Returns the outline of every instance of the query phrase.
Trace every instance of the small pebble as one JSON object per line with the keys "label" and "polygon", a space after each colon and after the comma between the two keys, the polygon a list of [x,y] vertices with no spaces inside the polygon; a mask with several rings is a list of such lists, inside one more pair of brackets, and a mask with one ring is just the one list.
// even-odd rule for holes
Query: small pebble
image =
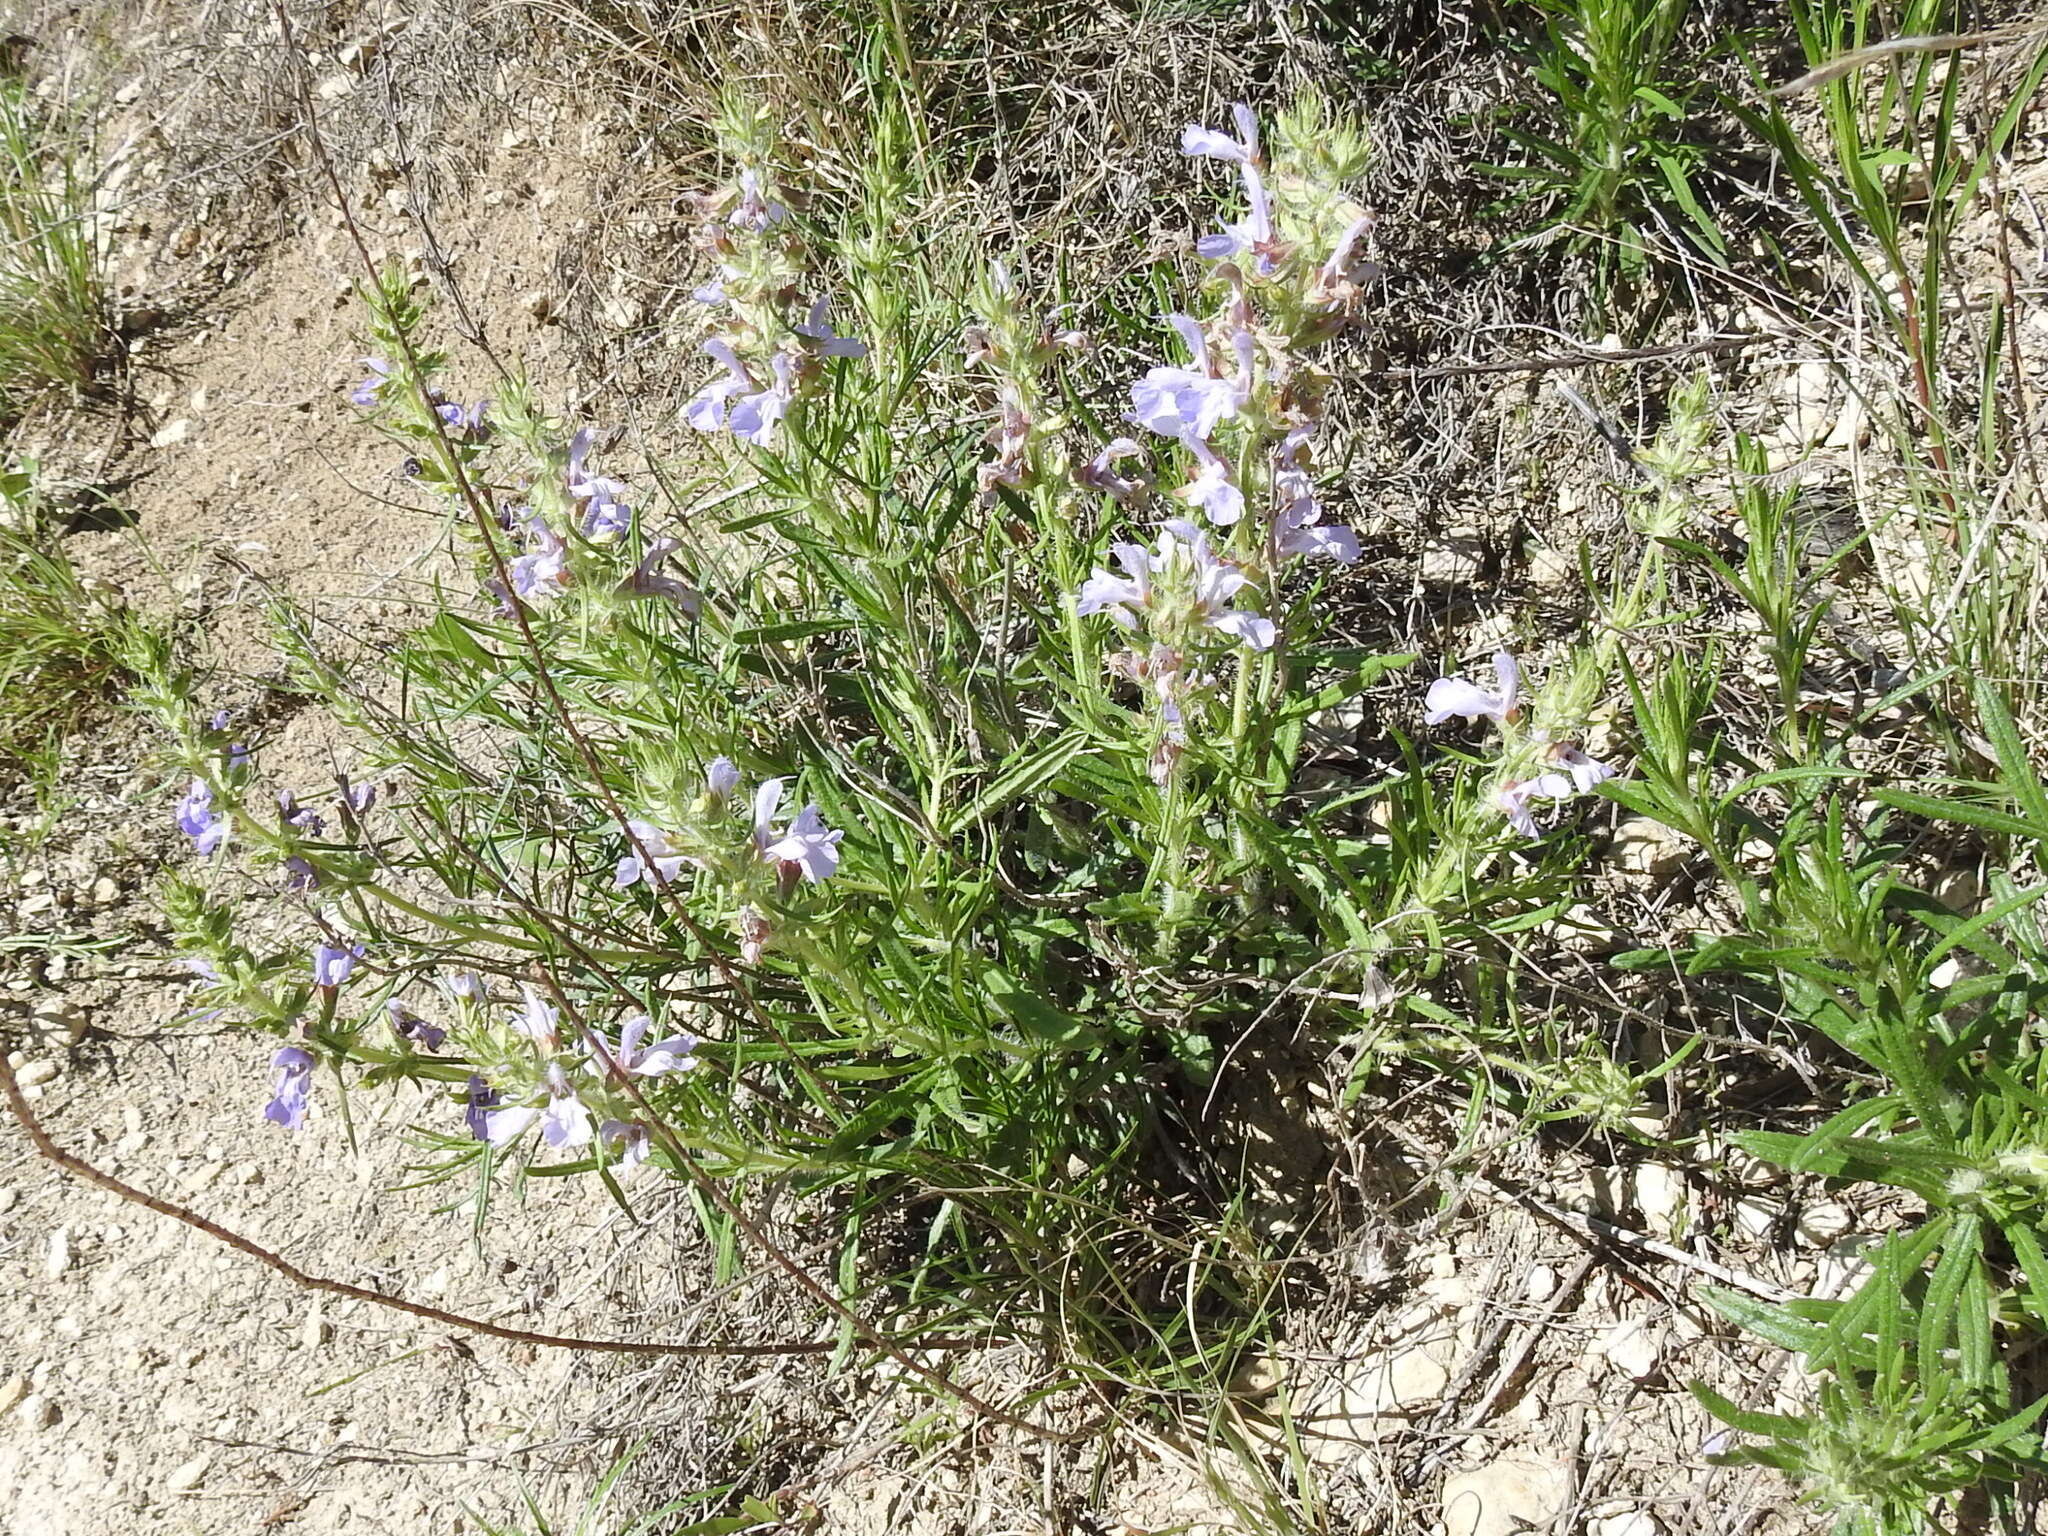
{"label": "small pebble", "polygon": [[56,1425],[62,1418],[61,1412],[53,1400],[40,1393],[33,1393],[22,1401],[16,1411],[17,1418],[30,1428],[36,1430],[46,1430]]}
{"label": "small pebble", "polygon": [[47,1279],[60,1279],[70,1268],[73,1256],[69,1227],[60,1226],[51,1233],[44,1266]]}
{"label": "small pebble", "polygon": [[196,1489],[202,1484],[211,1468],[212,1460],[210,1454],[202,1453],[183,1463],[170,1473],[166,1485],[172,1493],[187,1493]]}

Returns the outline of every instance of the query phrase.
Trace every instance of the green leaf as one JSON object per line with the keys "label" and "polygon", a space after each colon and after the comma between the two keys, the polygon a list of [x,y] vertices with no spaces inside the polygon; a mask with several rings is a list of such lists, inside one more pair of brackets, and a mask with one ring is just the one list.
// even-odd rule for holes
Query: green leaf
{"label": "green leaf", "polygon": [[1780,1306],[1725,1288],[1704,1285],[1700,1292],[1716,1312],[1739,1327],[1787,1351],[1810,1356],[1821,1350],[1827,1341],[1827,1329],[1792,1315]]}
{"label": "green leaf", "polygon": [[1970,802],[1930,796],[1891,787],[1879,787],[1871,797],[1887,806],[1934,821],[1950,821],[2012,836],[2033,840],[2048,840],[2048,821],[2032,822],[2006,812]]}
{"label": "green leaf", "polygon": [[983,821],[1001,807],[1034,791],[1057,776],[1076,757],[1090,748],[1089,732],[1074,727],[1042,747],[1017,751],[997,772],[987,785],[941,829],[947,837]]}
{"label": "green leaf", "polygon": [[1715,1417],[1746,1433],[1801,1442],[1810,1434],[1810,1427],[1805,1421],[1783,1415],[1756,1412],[1738,1408],[1729,1400],[1700,1383],[1691,1383],[1688,1390]]}
{"label": "green leaf", "polygon": [[982,972],[982,980],[991,1006],[1019,1030],[1027,1044],[1036,1048],[1033,1054],[1082,1049],[1099,1043],[1100,1033],[1087,1023],[1025,987],[1006,972],[992,965]]}

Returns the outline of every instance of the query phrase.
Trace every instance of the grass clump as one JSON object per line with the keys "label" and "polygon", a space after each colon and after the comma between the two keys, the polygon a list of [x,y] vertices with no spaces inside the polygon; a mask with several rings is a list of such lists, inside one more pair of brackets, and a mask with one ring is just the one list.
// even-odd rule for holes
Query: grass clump
{"label": "grass clump", "polygon": [[17,414],[26,401],[51,388],[76,393],[90,385],[113,340],[101,252],[95,232],[89,180],[80,174],[70,154],[51,140],[24,79],[0,74],[0,417]]}
{"label": "grass clump", "polygon": [[0,761],[42,766],[47,777],[61,742],[129,678],[146,627],[115,598],[83,581],[55,538],[35,462],[26,460],[0,475]]}

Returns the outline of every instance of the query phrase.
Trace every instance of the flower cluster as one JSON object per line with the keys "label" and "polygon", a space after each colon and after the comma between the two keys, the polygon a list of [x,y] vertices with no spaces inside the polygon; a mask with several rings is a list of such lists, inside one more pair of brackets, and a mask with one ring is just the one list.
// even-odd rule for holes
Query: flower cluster
{"label": "flower cluster", "polygon": [[[498,524],[520,541],[520,552],[506,563],[507,584],[502,586],[492,577],[485,582],[506,614],[511,612],[513,594],[529,604],[544,604],[589,575],[579,567],[589,561],[589,549],[579,556],[572,547],[571,536],[591,546],[623,543],[633,532],[635,517],[627,484],[592,468],[589,461],[599,433],[584,426],[570,439],[559,478],[528,488],[532,502],[503,509]],[[605,575],[614,597],[655,598],[671,601],[693,618],[701,608],[698,592],[663,568],[681,545],[671,537],[649,539],[639,562],[620,576]]]}
{"label": "flower cluster", "polygon": [[837,873],[843,831],[827,827],[818,806],[809,803],[779,831],[775,825],[786,787],[780,777],[761,782],[752,798],[752,818],[747,841],[738,844],[719,824],[734,803],[742,775],[729,758],[719,757],[706,768],[704,792],[687,822],[671,832],[648,818],[628,818],[631,839],[614,872],[614,886],[622,890],[642,882],[664,888],[686,866],[709,872],[740,900],[735,920],[743,960],[757,963],[773,931],[760,906],[772,895],[785,900],[800,883],[820,883]]}
{"label": "flower cluster", "polygon": [[1026,309],[1005,263],[993,262],[975,302],[979,319],[967,328],[963,339],[966,364],[986,370],[995,383],[995,423],[986,435],[996,454],[977,468],[977,482],[984,504],[993,504],[1000,486],[1018,490],[1054,478],[1056,445],[1041,383],[1043,372],[1060,355],[1087,350],[1089,340],[1081,331],[1057,328]]}
{"label": "flower cluster", "polygon": [[[1206,681],[1204,658],[1234,644],[1261,652],[1275,647],[1283,624],[1273,608],[1289,566],[1305,558],[1350,564],[1361,554],[1354,529],[1324,524],[1311,469],[1311,442],[1318,425],[1324,382],[1302,355],[1306,345],[1327,335],[1335,297],[1330,272],[1355,273],[1353,254],[1369,221],[1297,165],[1274,177],[1250,109],[1234,106],[1237,136],[1190,124],[1181,143],[1188,156],[1219,158],[1237,166],[1246,193],[1246,216],[1196,243],[1224,292],[1220,312],[1206,322],[1179,311],[1164,316],[1188,357],[1151,366],[1130,388],[1127,420],[1188,468],[1171,493],[1189,512],[1161,523],[1156,550],[1123,541],[1111,546],[1122,576],[1097,567],[1075,595],[1078,614],[1103,614],[1149,641],[1149,649],[1112,656],[1111,671],[1147,685],[1159,703],[1161,729],[1153,777],[1169,772],[1186,738],[1191,689]],[[1122,506],[1134,504],[1151,482],[1117,467],[1145,451],[1134,438],[1113,439],[1071,478]],[[1325,257],[1320,243],[1337,207],[1353,213]]]}
{"label": "flower cluster", "polygon": [[825,359],[866,357],[867,347],[859,340],[838,334],[832,325],[827,297],[800,298],[802,248],[791,231],[786,209],[774,198],[760,167],[748,166],[731,186],[700,200],[704,218],[695,240],[718,274],[693,293],[699,303],[724,313],[724,331],[703,342],[703,350],[721,371],[684,405],[683,419],[699,432],[725,432],[759,448],[773,447],[780,427],[805,383],[819,375]]}
{"label": "flower cluster", "polygon": [[[1508,770],[1492,792],[1491,801],[1517,833],[1533,839],[1542,833],[1532,802],[1564,800],[1589,793],[1600,783],[1616,776],[1613,767],[1586,754],[1575,741],[1553,741],[1537,732],[1520,744],[1522,766]],[[1453,718],[1493,721],[1516,759],[1517,733],[1523,711],[1520,668],[1512,654],[1502,650],[1493,657],[1497,686],[1490,690],[1459,676],[1433,681],[1424,698],[1424,723],[1437,726]]]}
{"label": "flower cluster", "polygon": [[696,1035],[682,1033],[647,1043],[654,1021],[644,1013],[624,1020],[615,1045],[593,1028],[578,1049],[564,1041],[559,1012],[531,983],[523,983],[523,1006],[507,1022],[512,1032],[528,1041],[533,1055],[533,1086],[517,1096],[521,1101],[506,1105],[503,1090],[472,1073],[465,1096],[467,1122],[473,1135],[501,1149],[517,1141],[538,1123],[544,1144],[556,1150],[573,1151],[600,1139],[615,1152],[622,1170],[630,1171],[644,1161],[652,1147],[647,1125],[635,1115],[638,1104],[626,1085],[634,1079],[649,1080],[698,1067]]}

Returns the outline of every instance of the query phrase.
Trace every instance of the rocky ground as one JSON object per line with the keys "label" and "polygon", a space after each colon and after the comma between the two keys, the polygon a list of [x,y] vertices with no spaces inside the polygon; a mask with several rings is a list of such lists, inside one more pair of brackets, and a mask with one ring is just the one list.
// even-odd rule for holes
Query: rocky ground
{"label": "rocky ground", "polygon": [[[302,1290],[184,1226],[57,1175],[11,1124],[0,1133],[0,1530],[34,1536],[286,1531],[451,1532],[521,1521],[527,1494],[564,1530],[610,1533],[661,1501],[734,1485],[827,1532],[1266,1530],[1270,1494],[1230,1458],[1138,1426],[1052,1449],[990,1433],[898,1437],[918,1404],[891,1375],[791,1364],[622,1362],[477,1338]],[[1277,1188],[1313,1169],[1381,1214],[1371,1226],[1314,1235],[1324,1287],[1291,1318],[1287,1346],[1241,1370],[1216,1438],[1249,1447],[1283,1485],[1296,1448],[1332,1529],[1498,1536],[1529,1527],[1623,1536],[1806,1530],[1779,1483],[1705,1461],[1716,1426],[1683,1389],[1702,1378],[1749,1400],[1801,1391],[1779,1354],[1733,1343],[1696,1298],[1702,1282],[1775,1295],[1844,1289],[1891,1212],[1790,1181],[1714,1142],[1556,1148],[1489,1125],[1484,1170],[1442,1198],[1430,1175],[1463,1133],[1451,1096],[1422,1090],[1369,1126],[1333,1113],[1335,1086],[1300,1074],[1260,1084],[1238,1124]],[[232,169],[277,131],[275,43],[254,11],[238,27],[141,2],[97,12],[102,34],[41,14],[14,23],[105,79],[106,223],[134,350],[128,410],[56,413],[24,423],[15,448],[117,499],[121,527],[81,527],[66,543],[84,573],[204,636],[212,701],[245,722],[277,778],[313,787],[352,763],[342,734],[277,691],[259,601],[272,583],[359,631],[403,627],[440,571],[441,515],[342,402],[361,350],[354,255],[300,156],[257,198]],[[411,1127],[447,1128],[449,1107],[402,1090],[353,1097],[354,1137],[333,1117],[297,1137],[262,1122],[269,1044],[182,1018],[188,988],[151,909],[152,880],[187,857],[171,821],[177,790],[134,721],[109,714],[73,745],[54,799],[9,785],[5,832],[0,942],[0,1033],[51,1134],[97,1165],[337,1278],[529,1329],[646,1338],[721,1323],[743,1337],[802,1329],[802,1311],[761,1274],[718,1278],[678,1197],[637,1190],[630,1218],[588,1181],[501,1186],[479,1220],[467,1184],[421,1184]],[[588,414],[634,429],[619,455],[668,453],[684,328],[665,319],[675,275],[628,271],[601,239],[631,209],[654,245],[668,226],[632,111],[563,90],[527,56],[449,59],[505,42],[363,11],[324,33],[314,70],[352,195],[379,249],[460,279],[492,347]],[[1379,509],[1417,609],[1447,588],[1482,597],[1457,650],[1484,644],[1488,593],[1568,586],[1570,538],[1610,473],[1590,428],[1540,384],[1516,384],[1367,449],[1358,472],[1394,487]],[[1776,340],[1730,373],[1732,412],[1788,467],[1856,478],[1868,431],[1817,330],[1770,312]],[[1586,917],[1595,950],[1665,906],[1684,853],[1641,824],[1612,839],[1611,902]],[[1535,436],[1514,450],[1582,461],[1530,504],[1497,474],[1457,471],[1479,435],[1513,419]],[[388,49],[422,72],[400,130],[372,62]],[[967,1369],[996,1396],[1029,1381],[1030,1360],[1000,1353]],[[639,1446],[604,1513],[574,1523],[603,1470]],[[254,926],[285,922],[277,898],[246,892]],[[1418,503],[1452,478],[1467,492]]]}

